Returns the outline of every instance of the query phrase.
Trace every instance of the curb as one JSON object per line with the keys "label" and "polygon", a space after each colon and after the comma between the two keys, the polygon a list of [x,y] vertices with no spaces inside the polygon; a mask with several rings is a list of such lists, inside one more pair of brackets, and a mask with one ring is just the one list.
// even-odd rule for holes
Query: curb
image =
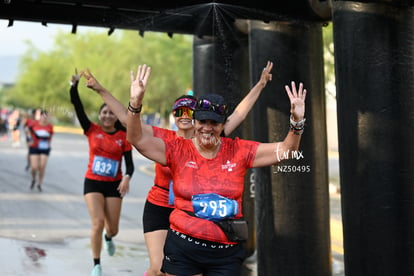
{"label": "curb", "polygon": [[54,126],[54,130],[55,132],[68,133],[79,134],[83,134],[83,129],[79,127],[74,127],[58,126]]}

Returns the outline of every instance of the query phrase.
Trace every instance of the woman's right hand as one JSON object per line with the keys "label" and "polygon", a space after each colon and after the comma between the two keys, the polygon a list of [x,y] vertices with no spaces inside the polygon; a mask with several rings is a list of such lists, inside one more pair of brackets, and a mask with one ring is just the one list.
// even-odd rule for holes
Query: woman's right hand
{"label": "woman's right hand", "polygon": [[72,75],[71,81],[71,85],[74,85],[78,83],[80,79],[81,75],[78,74],[77,68],[75,68],[75,73],[76,74]]}
{"label": "woman's right hand", "polygon": [[137,107],[141,105],[143,100],[146,88],[147,83],[151,72],[151,67],[149,67],[145,64],[143,65],[139,65],[137,71],[136,78],[133,71],[130,72],[131,85],[130,90],[130,103],[133,107]]}
{"label": "woman's right hand", "polygon": [[273,62],[269,61],[268,61],[266,66],[263,70],[261,74],[261,75],[260,79],[258,83],[264,88],[267,84],[268,82],[272,80],[272,76],[271,71],[273,67]]}

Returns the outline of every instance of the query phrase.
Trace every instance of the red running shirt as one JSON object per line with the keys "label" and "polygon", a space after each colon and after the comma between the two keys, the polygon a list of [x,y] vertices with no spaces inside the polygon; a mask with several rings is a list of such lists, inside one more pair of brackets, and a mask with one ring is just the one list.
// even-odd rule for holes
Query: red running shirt
{"label": "red running shirt", "polygon": [[[173,208],[175,206],[168,204],[169,198],[169,188],[170,182],[172,178],[170,170],[168,167],[155,163],[155,173],[154,184],[148,193],[147,200],[153,204],[160,206],[165,207]],[[174,140],[177,136],[175,131],[161,128],[153,126],[153,136],[163,139],[165,143]]]}
{"label": "red running shirt", "polygon": [[126,132],[120,130],[112,134],[107,133],[98,125],[92,122],[88,130],[85,134],[87,136],[89,145],[89,159],[88,168],[85,177],[92,180],[103,181],[116,181],[122,179],[122,158],[124,152],[133,150],[130,144],[126,139]]}
{"label": "red running shirt", "polygon": [[26,127],[30,127],[36,123],[38,121],[30,118],[29,117],[26,121],[24,126]]}
{"label": "red running shirt", "polygon": [[197,238],[210,241],[231,244],[225,235],[215,223],[207,220],[191,216],[181,210],[193,211],[191,199],[193,194],[216,193],[220,195],[237,201],[239,206],[237,218],[242,217],[242,201],[244,186],[244,179],[247,169],[251,168],[254,160],[259,142],[244,140],[238,138],[234,139],[221,137],[221,147],[215,158],[209,159],[202,157],[197,150],[190,139],[184,139],[180,137],[166,144],[166,152],[167,164],[170,168],[173,176],[175,200],[175,208],[170,217],[170,224],[171,228],[180,232],[191,236]]}
{"label": "red running shirt", "polygon": [[35,148],[39,149],[46,150],[51,148],[51,139],[54,133],[53,126],[52,124],[42,125],[37,121],[32,121],[28,127],[29,127],[31,131],[31,135],[33,142],[30,146],[31,148]]}

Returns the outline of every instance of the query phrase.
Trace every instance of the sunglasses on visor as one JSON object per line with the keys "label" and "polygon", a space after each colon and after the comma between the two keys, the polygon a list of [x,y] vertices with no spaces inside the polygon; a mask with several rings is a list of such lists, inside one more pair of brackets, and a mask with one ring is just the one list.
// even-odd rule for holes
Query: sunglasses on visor
{"label": "sunglasses on visor", "polygon": [[180,107],[173,111],[173,115],[176,117],[182,117],[185,112],[191,119],[193,116],[194,110],[191,109],[187,107]]}
{"label": "sunglasses on visor", "polygon": [[197,103],[196,99],[188,98],[179,98],[173,105],[172,110],[175,110],[180,107],[188,107],[192,109],[194,109]]}
{"label": "sunglasses on visor", "polygon": [[215,112],[220,115],[225,115],[227,111],[227,105],[225,104],[216,104],[209,101],[205,99],[200,99],[202,100],[198,100],[197,104],[197,108],[199,109],[206,110],[211,110]]}

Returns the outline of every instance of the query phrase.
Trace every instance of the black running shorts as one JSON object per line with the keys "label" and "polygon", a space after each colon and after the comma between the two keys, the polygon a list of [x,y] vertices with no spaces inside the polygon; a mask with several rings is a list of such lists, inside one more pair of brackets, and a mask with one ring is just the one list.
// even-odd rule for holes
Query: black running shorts
{"label": "black running shorts", "polygon": [[143,216],[143,227],[144,233],[150,232],[158,230],[169,230],[169,217],[174,208],[164,207],[157,205],[151,203],[147,200],[144,207]]}
{"label": "black running shorts", "polygon": [[119,185],[121,180],[109,182],[103,181],[98,181],[85,178],[84,185],[84,194],[95,192],[102,193],[104,197],[117,197],[122,198],[118,190],[117,189]]}

